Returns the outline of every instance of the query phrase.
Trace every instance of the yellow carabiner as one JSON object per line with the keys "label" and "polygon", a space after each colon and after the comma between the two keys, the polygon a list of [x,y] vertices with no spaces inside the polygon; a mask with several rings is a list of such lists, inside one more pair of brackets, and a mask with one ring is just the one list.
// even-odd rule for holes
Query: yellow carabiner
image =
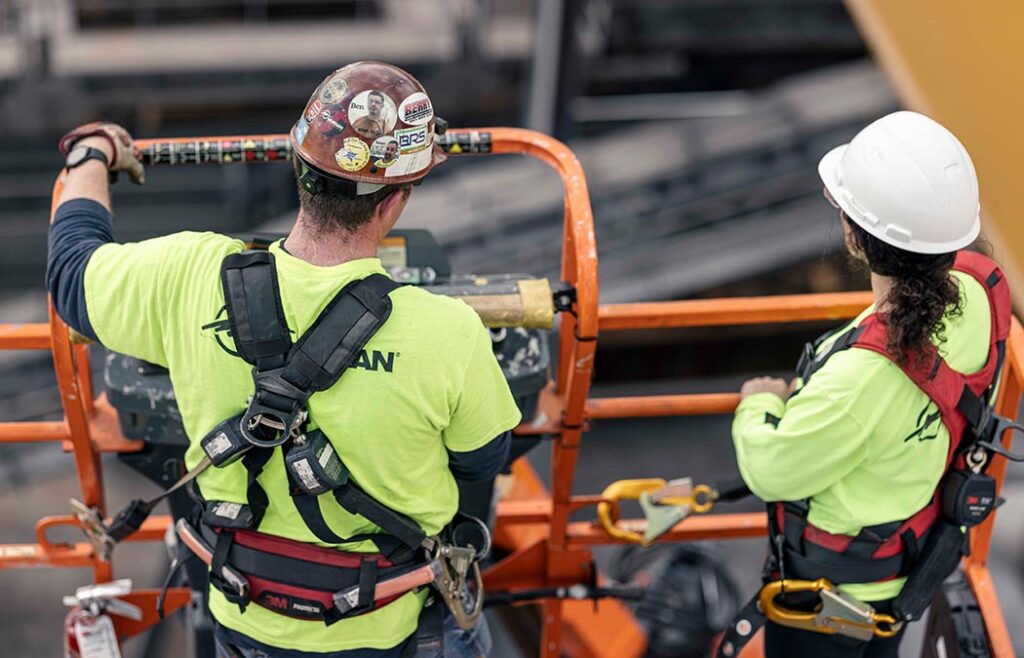
{"label": "yellow carabiner", "polygon": [[805,611],[788,608],[777,602],[775,598],[784,593],[809,592],[818,593],[824,589],[831,589],[835,586],[826,578],[821,578],[814,581],[792,580],[782,580],[770,582],[763,586],[759,595],[759,605],[761,610],[769,620],[783,626],[804,630],[824,632],[835,632],[833,631],[823,631],[817,627],[817,611]]}
{"label": "yellow carabiner", "polygon": [[[704,514],[713,507],[717,493],[710,487],[704,484],[693,486],[689,479],[667,481],[660,478],[615,481],[600,494],[604,500],[597,507],[597,514],[600,525],[613,538],[647,546],[670,529],[674,523],[682,520],[692,513]],[[613,503],[622,500],[636,500],[641,498],[647,519],[648,527],[645,533],[623,528],[618,525],[618,509]],[[668,510],[675,515],[665,519],[659,510]],[[652,526],[655,520],[652,516],[654,507],[658,510],[658,523]]]}
{"label": "yellow carabiner", "polygon": [[686,496],[668,496],[655,498],[655,502],[661,505],[674,506],[689,506],[693,514],[702,514],[711,510],[717,498],[717,492],[708,485],[704,484],[699,484],[694,486],[691,493]]}
{"label": "yellow carabiner", "polygon": [[[783,626],[825,634],[837,634],[866,641],[873,637],[890,638],[898,633],[902,624],[891,615],[876,612],[872,606],[845,594],[825,577],[813,581],[799,580],[781,580],[768,583],[762,589],[759,596],[759,607],[768,619]],[[780,604],[776,599],[782,593],[810,592],[819,594],[821,602],[813,611],[796,610]]]}
{"label": "yellow carabiner", "polygon": [[[614,482],[603,490],[601,497],[607,501],[632,500],[639,499],[641,494],[655,492],[667,483],[663,478],[647,479],[622,480]],[[645,541],[642,533],[621,528],[617,524],[619,516],[617,508],[608,502],[600,502],[597,507],[597,516],[602,527],[611,537],[633,543],[644,545]]]}

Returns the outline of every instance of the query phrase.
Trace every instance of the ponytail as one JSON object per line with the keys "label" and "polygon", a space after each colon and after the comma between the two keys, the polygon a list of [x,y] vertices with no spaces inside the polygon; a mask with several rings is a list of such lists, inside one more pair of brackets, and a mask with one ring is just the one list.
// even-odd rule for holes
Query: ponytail
{"label": "ponytail", "polygon": [[[901,366],[921,367],[927,364],[926,356],[933,350],[932,337],[940,349],[945,341],[945,316],[959,316],[962,312],[959,287],[949,273],[957,253],[935,254],[923,254],[906,251],[887,244],[875,238],[844,216],[853,234],[856,245],[862,253],[871,272],[892,278],[892,288],[884,301],[887,312],[881,315],[888,330],[888,353]],[[915,355],[915,363],[909,364],[911,355]]]}

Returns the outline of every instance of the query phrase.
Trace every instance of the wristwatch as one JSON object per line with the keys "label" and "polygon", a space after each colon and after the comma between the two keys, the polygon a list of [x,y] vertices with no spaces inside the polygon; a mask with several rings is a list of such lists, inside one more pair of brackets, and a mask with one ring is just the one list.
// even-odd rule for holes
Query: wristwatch
{"label": "wristwatch", "polygon": [[67,169],[72,169],[79,166],[89,160],[96,159],[101,161],[105,167],[109,167],[109,161],[106,155],[102,150],[84,145],[80,145],[71,149],[67,156],[65,164]]}

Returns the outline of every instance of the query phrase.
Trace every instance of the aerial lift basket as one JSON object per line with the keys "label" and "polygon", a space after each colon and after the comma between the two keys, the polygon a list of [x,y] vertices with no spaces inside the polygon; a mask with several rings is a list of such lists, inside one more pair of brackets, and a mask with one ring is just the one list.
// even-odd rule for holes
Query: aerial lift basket
{"label": "aerial lift basket", "polygon": [[[604,305],[598,306],[597,252],[589,196],[582,168],[569,148],[544,134],[516,128],[452,129],[438,140],[451,156],[516,153],[534,157],[550,165],[563,181],[565,198],[561,281],[553,306],[563,311],[558,329],[559,357],[554,384],[542,393],[536,418],[516,429],[517,436],[551,436],[550,492],[524,458],[513,464],[514,487],[498,506],[495,543],[506,555],[487,570],[484,581],[489,591],[562,588],[597,582],[591,546],[622,543],[646,531],[644,519],[621,519],[617,499],[572,494],[575,465],[591,419],[732,413],[739,399],[735,393],[589,398],[598,333],[628,330],[803,322],[854,318],[872,299],[867,292]],[[137,452],[143,443],[122,436],[114,409],[104,397],[95,398],[90,374],[88,345],[72,342],[69,330],[50,307],[48,324],[0,324],[0,349],[51,350],[64,412],[62,421],[0,423],[0,442],[59,441],[74,457],[84,505],[108,513],[100,457],[103,452]],[[583,601],[548,598],[541,602],[541,643],[537,653],[546,658],[637,658],[645,651],[643,630],[620,600]],[[137,141],[147,166],[272,162],[290,159],[290,148],[285,134]],[[0,545],[0,569],[22,567],[89,567],[97,584],[114,580],[113,563],[101,559],[90,542],[58,543],[47,537],[52,528],[81,525],[75,515],[59,514],[38,521],[35,542]],[[987,564],[995,513],[972,534],[971,552],[962,565],[965,577],[978,602],[992,656],[1009,657],[1014,653]],[[764,513],[692,515],[659,536],[658,541],[720,540],[759,537],[767,533]],[[1024,386],[1024,332],[1015,318],[1009,340],[1005,374],[996,407],[999,414],[1015,418]],[[135,635],[157,623],[157,590],[138,590],[120,598],[142,610],[141,618],[113,617],[119,638]],[[600,505],[623,533],[614,538],[596,521],[569,521],[575,511]],[[172,519],[152,516],[128,541],[162,541]],[[189,603],[188,588],[171,588],[162,604],[167,615]],[[1006,465],[1001,459],[989,470],[1002,488]],[[760,656],[760,643],[752,642],[743,656]],[[57,179],[52,200],[60,198],[63,177]],[[668,438],[680,443],[680,455],[685,454],[685,437]]]}

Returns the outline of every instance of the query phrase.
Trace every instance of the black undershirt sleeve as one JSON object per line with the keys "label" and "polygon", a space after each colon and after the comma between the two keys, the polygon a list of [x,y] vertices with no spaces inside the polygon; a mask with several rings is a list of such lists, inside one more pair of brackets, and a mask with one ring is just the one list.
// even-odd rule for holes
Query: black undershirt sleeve
{"label": "black undershirt sleeve", "polygon": [[478,449],[466,452],[458,452],[448,451],[449,459],[449,469],[457,480],[468,482],[474,482],[486,480],[493,478],[501,471],[508,457],[511,443],[511,431],[506,431]]}
{"label": "black undershirt sleeve", "polygon": [[104,244],[114,241],[111,214],[98,202],[87,199],[73,199],[62,204],[58,207],[48,233],[48,255],[46,273],[46,284],[57,313],[70,327],[89,338],[98,341],[97,337],[88,317],[85,295],[85,272],[88,261],[94,251]]}

